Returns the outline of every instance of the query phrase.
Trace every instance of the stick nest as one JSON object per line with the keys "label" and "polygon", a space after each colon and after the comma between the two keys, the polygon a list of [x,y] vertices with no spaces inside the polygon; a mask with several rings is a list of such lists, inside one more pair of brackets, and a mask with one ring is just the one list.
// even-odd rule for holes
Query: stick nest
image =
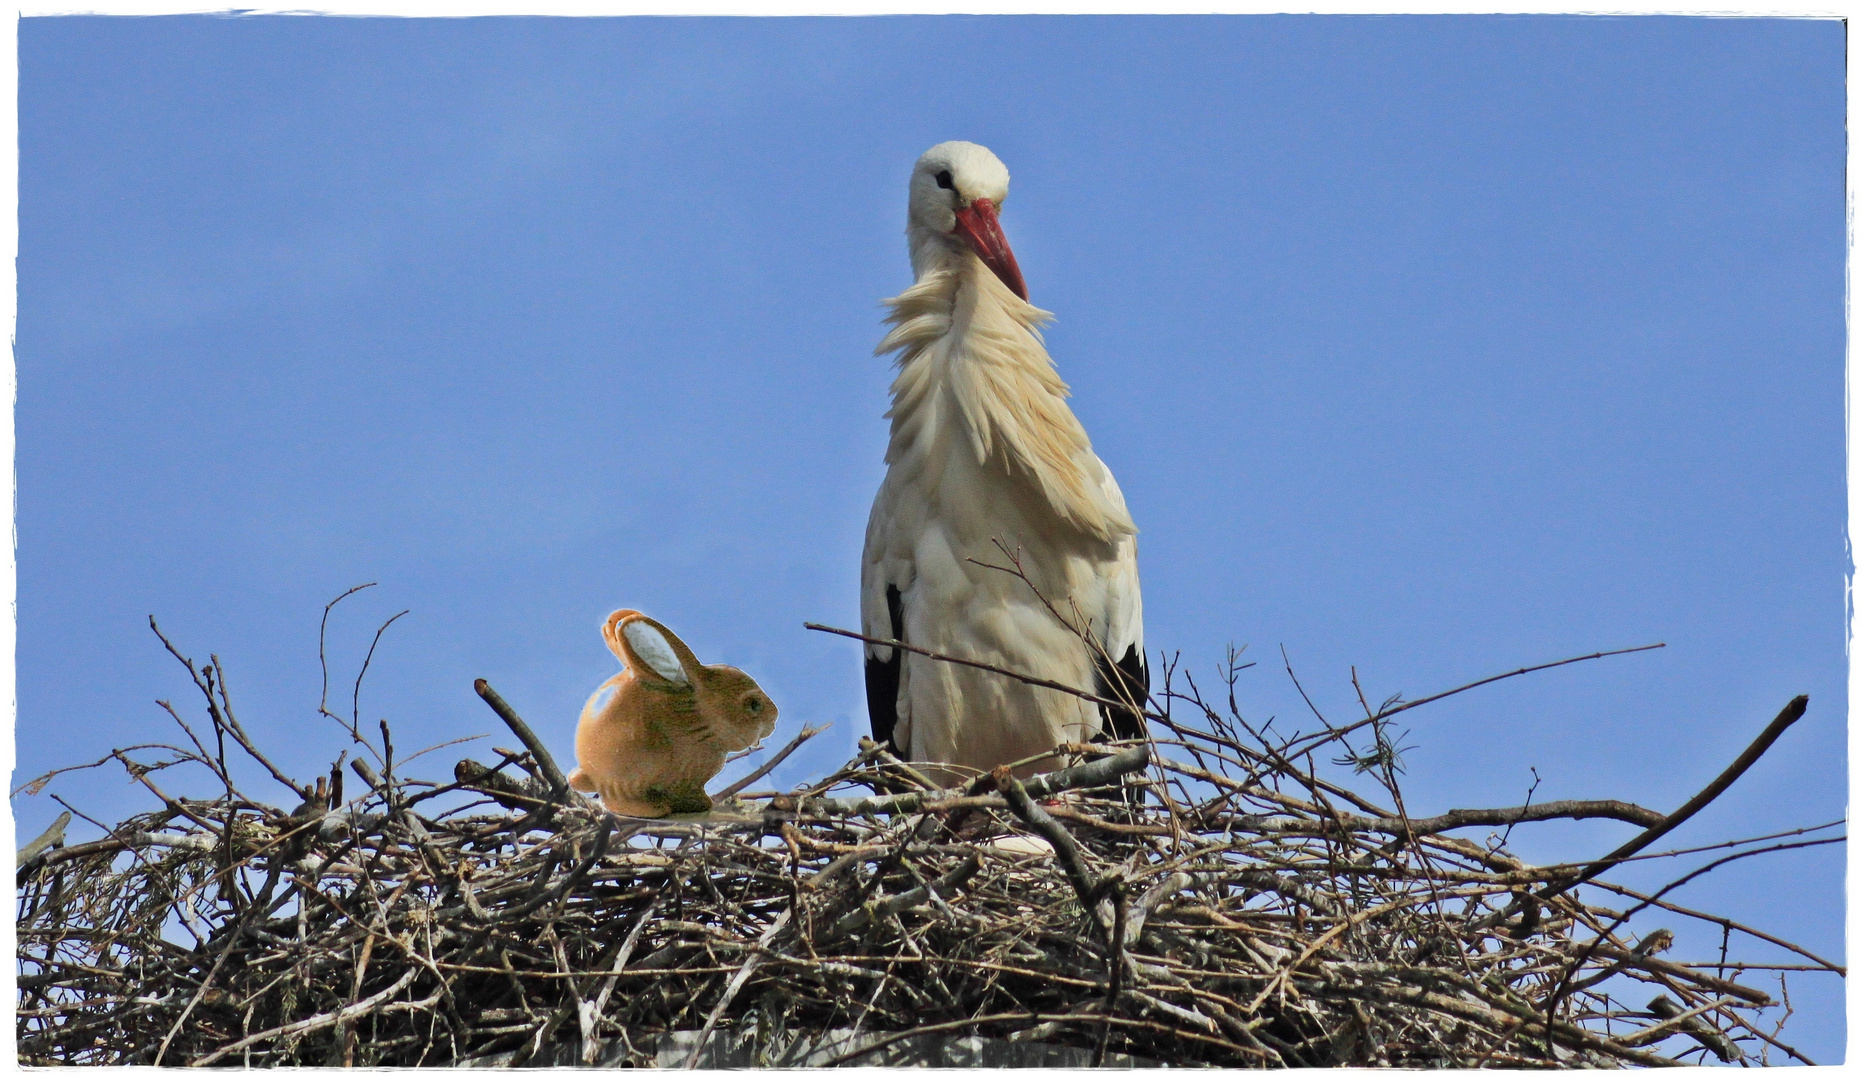
{"label": "stick nest", "polygon": [[[671,1032],[705,1032],[756,1063],[792,1061],[797,1047],[836,1031],[843,1040],[808,1061],[884,1064],[926,1035],[1077,1048],[1091,1060],[1219,1066],[1590,1067],[1722,1059],[1758,1063],[1779,1048],[1774,996],[1713,969],[1662,960],[1667,930],[1630,938],[1624,918],[1646,900],[1613,886],[1614,907],[1579,900],[1569,887],[1584,864],[1542,868],[1444,830],[1573,816],[1612,816],[1649,825],[1663,816],[1628,804],[1549,804],[1415,820],[1403,814],[1392,747],[1379,723],[1276,740],[1168,685],[1148,743],[1066,747],[1074,767],[1018,782],[1005,771],[941,791],[873,744],[836,773],[802,789],[729,800],[704,819],[620,820],[554,784],[555,764],[509,750],[493,768],[466,760],[444,785],[398,776],[385,723],[379,746],[345,723],[381,768],[352,763],[364,787],[344,800],[342,768],[308,786],[281,774],[237,725],[216,661],[192,672],[207,696],[213,737],[178,747],[160,761],[113,753],[163,804],[111,828],[107,839],[35,853],[19,871],[17,1043],[22,1064],[360,1065],[665,1063]],[[294,812],[246,797],[225,760],[232,744],[304,799]],[[203,800],[166,795],[150,778],[176,764],[206,766],[218,791]],[[1307,763],[1326,746],[1379,785],[1376,799],[1318,777]]]}

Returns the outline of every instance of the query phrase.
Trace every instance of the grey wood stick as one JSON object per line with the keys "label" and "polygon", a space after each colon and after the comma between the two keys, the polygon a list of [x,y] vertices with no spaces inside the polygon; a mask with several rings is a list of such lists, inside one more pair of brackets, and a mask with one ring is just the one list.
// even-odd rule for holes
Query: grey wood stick
{"label": "grey wood stick", "polygon": [[552,795],[559,801],[568,801],[570,788],[566,778],[543,743],[505,700],[483,679],[476,679],[474,685],[475,691],[511,729],[531,752],[552,788]]}

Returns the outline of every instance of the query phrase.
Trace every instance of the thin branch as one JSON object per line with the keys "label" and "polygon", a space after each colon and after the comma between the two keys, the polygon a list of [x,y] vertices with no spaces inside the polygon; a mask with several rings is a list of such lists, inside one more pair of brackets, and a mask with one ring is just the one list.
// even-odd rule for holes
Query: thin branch
{"label": "thin branch", "polygon": [[[931,806],[965,800],[974,805],[1004,806],[1000,798],[973,794],[968,786],[851,798],[805,797],[800,800],[800,810],[805,813],[844,816],[914,813]],[[1126,774],[1143,769],[1150,761],[1147,747],[1139,746],[1093,762],[1032,777],[1023,785],[1032,798],[1042,798],[1062,791],[1109,786]]]}
{"label": "thin branch", "polygon": [[[247,754],[266,768],[277,781],[288,788],[300,798],[308,797],[311,790],[298,784],[274,765],[255,745],[235,719],[229,715],[225,717],[227,728]],[[183,656],[173,644],[160,630],[153,615],[149,619],[150,628],[162,642],[167,651],[188,670],[195,684],[206,696],[210,712],[218,712],[218,707],[208,686],[204,683],[191,660]]]}
{"label": "thin branch", "polygon": [[66,810],[46,829],[33,840],[17,850],[16,857],[16,865],[24,868],[27,863],[44,851],[63,844],[67,827],[74,816],[70,810]]}
{"label": "thin branch", "polygon": [[1039,807],[1021,783],[1002,768],[993,776],[1010,809],[1034,831],[1048,841],[1075,891],[1087,916],[1108,942],[1112,941],[1110,928],[1103,922],[1097,909],[1100,896],[1099,883],[1094,881],[1084,864],[1079,847],[1067,830]]}
{"label": "thin branch", "polygon": [[[1094,703],[1121,709],[1130,709],[1127,703],[1083,691],[1056,681],[1025,674],[993,664],[940,653],[892,639],[873,637],[847,630],[805,621],[805,628],[899,649],[925,656],[934,660],[966,666],[1005,676],[1027,684],[1054,690]],[[1139,710],[1147,719],[1162,719],[1160,715],[1144,710]]]}
{"label": "thin branch", "polygon": [[[1614,800],[1560,800],[1509,808],[1473,809],[1455,809],[1434,817],[1411,819],[1407,827],[1419,835],[1435,834],[1459,828],[1478,826],[1511,826],[1520,823],[1565,819],[1608,819],[1646,826],[1662,821],[1664,815],[1630,803]],[[1345,815],[1340,820],[1353,830],[1403,834],[1406,824],[1401,818],[1367,818]]]}
{"label": "thin branch", "polygon": [[1591,887],[1610,891],[1681,915],[1735,930],[1802,956],[1811,961],[1820,969],[1847,978],[1847,965],[1836,964],[1794,943],[1731,919],[1681,906],[1608,881],[1594,880],[1588,883]]}
{"label": "thin branch", "polygon": [[474,682],[475,691],[511,729],[530,751],[551,787],[551,796],[559,802],[570,800],[570,789],[566,778],[545,745],[507,702],[483,678]]}
{"label": "thin branch", "polygon": [[242,1049],[269,1040],[299,1036],[344,1022],[352,1021],[381,1007],[408,986],[421,971],[419,967],[410,967],[391,985],[367,998],[333,1012],[317,1015],[247,1037],[222,1047],[189,1063],[190,1067],[203,1067],[214,1063]]}
{"label": "thin branch", "polygon": [[1753,743],[1711,783],[1678,809],[1598,861],[1591,864],[1569,881],[1544,888],[1539,895],[1544,900],[1578,885],[1646,847],[1684,822],[1710,803],[1730,786],[1755,762],[1759,759],[1779,736],[1805,713],[1809,697],[1800,694],[1789,702]]}
{"label": "thin branch", "polygon": [[775,755],[758,768],[720,791],[713,797],[714,801],[727,801],[753,783],[772,771],[805,742],[829,728],[832,724],[824,724],[819,726],[805,728]]}
{"label": "thin branch", "polygon": [[[1441,692],[1384,709],[1372,716],[1337,729],[1329,729],[1324,738],[1314,735],[1307,738],[1318,740],[1312,744],[1317,746],[1393,716],[1404,711],[1447,698],[1484,685],[1518,676],[1579,662],[1664,648],[1667,643],[1655,643],[1648,645],[1598,652],[1527,667],[1488,677]],[[1298,757],[1310,748],[1303,747],[1297,750],[1284,748],[1290,757]]]}
{"label": "thin branch", "polygon": [[1568,993],[1574,975],[1608,940],[1610,934],[1636,914],[1664,895],[1701,876],[1729,863],[1753,856],[1846,842],[1846,837],[1830,838],[1775,845],[1771,847],[1734,853],[1708,863],[1666,885],[1649,899],[1621,913],[1568,964],[1553,991],[1548,996],[1544,1011],[1549,1017]]}
{"label": "thin branch", "polygon": [[344,599],[363,589],[376,586],[375,581],[352,587],[325,605],[320,625],[318,650],[322,680],[322,689],[318,709],[318,713],[336,721],[351,735],[352,740],[363,745],[378,761],[382,760],[381,755],[359,732],[359,722],[347,721],[328,710],[329,671],[326,650],[328,620],[332,609]]}
{"label": "thin branch", "polygon": [[375,651],[386,629],[399,619],[409,613],[409,609],[405,609],[386,620],[377,630],[358,673],[354,686],[352,698],[352,729],[359,729],[359,703],[360,689],[372,660]]}

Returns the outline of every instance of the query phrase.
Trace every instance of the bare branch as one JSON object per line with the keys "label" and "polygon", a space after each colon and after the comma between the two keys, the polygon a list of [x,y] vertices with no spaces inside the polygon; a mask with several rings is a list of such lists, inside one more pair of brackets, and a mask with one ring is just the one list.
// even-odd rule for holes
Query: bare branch
{"label": "bare branch", "polygon": [[1753,743],[1709,785],[1670,815],[1648,827],[1646,831],[1586,868],[1570,881],[1541,891],[1543,899],[1584,882],[1611,866],[1643,849],[1687,820],[1714,800],[1756,762],[1785,730],[1803,716],[1809,699],[1801,694],[1789,702]]}
{"label": "bare branch", "polygon": [[829,728],[832,724],[824,724],[816,727],[805,727],[795,738],[761,766],[723,789],[714,796],[715,801],[727,801],[773,770],[805,742]]}
{"label": "bare branch", "polygon": [[560,802],[570,799],[570,790],[567,780],[544,744],[506,701],[483,678],[474,682],[475,691],[511,729],[530,751],[551,787],[551,796]]}

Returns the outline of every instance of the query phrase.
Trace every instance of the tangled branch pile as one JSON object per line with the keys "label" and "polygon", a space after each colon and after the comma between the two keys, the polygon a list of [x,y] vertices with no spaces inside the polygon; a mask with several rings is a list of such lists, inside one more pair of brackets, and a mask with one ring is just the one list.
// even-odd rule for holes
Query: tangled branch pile
{"label": "tangled branch pile", "polygon": [[[1005,770],[943,791],[872,743],[839,772],[798,790],[733,797],[703,820],[620,820],[561,787],[561,774],[508,706],[500,711],[529,746],[488,767],[466,760],[445,785],[400,777],[385,723],[372,749],[379,767],[350,763],[366,788],[345,800],[341,767],[307,785],[276,769],[236,720],[215,663],[190,670],[207,699],[212,736],[158,749],[160,761],[111,754],[163,802],[97,841],[35,852],[19,870],[19,1051],[24,1064],[381,1065],[940,1063],[959,1039],[993,1061],[1204,1065],[1605,1066],[1717,1059],[1761,1063],[1792,1051],[1779,1041],[1780,1005],[1733,961],[1712,968],[1663,960],[1667,931],[1628,935],[1628,913],[1663,909],[1780,943],[1748,928],[1599,882],[1595,875],[1636,854],[1636,841],[1599,863],[1538,867],[1448,830],[1602,816],[1642,825],[1646,844],[1684,818],[1617,802],[1563,803],[1407,817],[1386,724],[1400,704],[1301,737],[1271,738],[1187,691],[1165,690],[1150,745],[1067,746],[1076,766],[1018,781]],[[227,765],[230,743],[303,799],[291,812],[244,795]],[[154,784],[155,771],[186,763],[214,774],[213,798],[172,797]],[[1309,763],[1332,752],[1380,785],[1376,800],[1315,775]],[[1832,838],[1750,842],[1728,858]],[[1804,711],[1799,698],[1761,739],[1766,744]]]}

